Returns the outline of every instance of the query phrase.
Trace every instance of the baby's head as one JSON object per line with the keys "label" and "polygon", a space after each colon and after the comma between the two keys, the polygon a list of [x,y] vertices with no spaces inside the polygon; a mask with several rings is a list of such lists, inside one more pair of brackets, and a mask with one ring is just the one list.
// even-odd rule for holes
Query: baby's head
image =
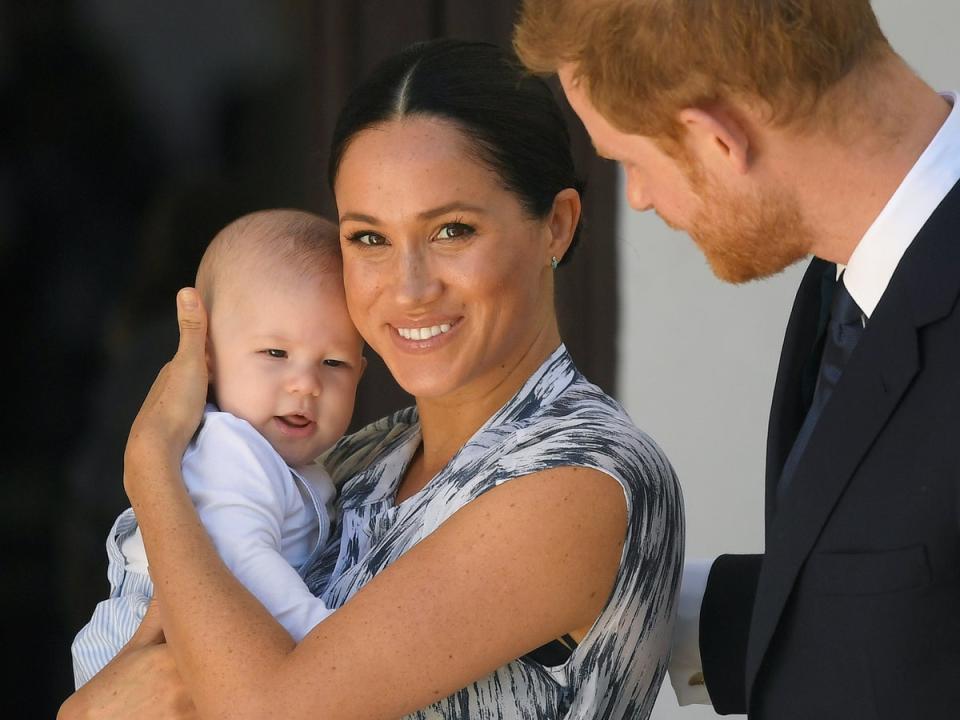
{"label": "baby's head", "polygon": [[199,266],[196,283],[209,314],[208,360],[213,395],[220,409],[246,420],[261,432],[288,464],[294,466],[310,462],[344,434],[352,415],[357,385],[363,370],[362,341],[349,317],[345,301],[337,227],[325,220],[309,213],[291,210],[267,210],[246,215],[221,230],[208,247]]}

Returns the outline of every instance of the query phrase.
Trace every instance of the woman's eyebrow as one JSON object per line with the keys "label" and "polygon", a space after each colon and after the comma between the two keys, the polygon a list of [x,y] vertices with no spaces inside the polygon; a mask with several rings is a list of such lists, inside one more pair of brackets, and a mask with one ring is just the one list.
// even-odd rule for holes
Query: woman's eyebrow
{"label": "woman's eyebrow", "polygon": [[454,211],[464,211],[478,213],[486,213],[485,209],[481,207],[467,203],[458,201],[454,201],[430,210],[425,211],[419,214],[419,219],[431,219],[444,214]]}
{"label": "woman's eyebrow", "polygon": [[375,217],[361,213],[349,212],[340,216],[339,221],[341,223],[348,221],[354,221],[371,224],[378,224],[379,222]]}
{"label": "woman's eyebrow", "polygon": [[[486,210],[482,207],[459,201],[455,201],[422,212],[417,215],[417,219],[422,220],[428,220],[455,211],[461,211],[472,212],[480,214],[485,214]],[[339,222],[354,221],[376,225],[382,223],[376,217],[362,213],[354,212],[346,212],[339,218]]]}

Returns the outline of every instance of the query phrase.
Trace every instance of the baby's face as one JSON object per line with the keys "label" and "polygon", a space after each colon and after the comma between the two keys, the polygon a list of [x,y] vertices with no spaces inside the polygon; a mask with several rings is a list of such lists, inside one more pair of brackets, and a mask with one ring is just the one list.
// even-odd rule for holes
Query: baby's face
{"label": "baby's face", "polygon": [[223,288],[217,287],[210,323],[210,354],[211,380],[219,408],[249,421],[291,466],[307,464],[338,440],[345,432],[352,415],[357,385],[363,370],[362,340],[348,317],[341,277],[335,273],[321,273],[305,278],[292,273],[278,273],[269,277],[231,278]]}

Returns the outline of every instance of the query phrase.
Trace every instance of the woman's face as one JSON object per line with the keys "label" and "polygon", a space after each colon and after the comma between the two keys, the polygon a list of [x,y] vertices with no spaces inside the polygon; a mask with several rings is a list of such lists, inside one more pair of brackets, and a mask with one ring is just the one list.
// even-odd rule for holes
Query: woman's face
{"label": "woman's face", "polygon": [[476,158],[465,135],[454,124],[434,118],[415,117],[384,123],[358,133],[342,158],[335,184],[343,253],[345,286],[349,311],[362,336],[384,360],[398,383],[417,398],[440,398],[456,393],[469,395],[493,392],[529,352],[539,352],[538,343],[556,341],[550,256],[557,253],[553,221],[530,218],[514,194],[504,189],[498,176]]}

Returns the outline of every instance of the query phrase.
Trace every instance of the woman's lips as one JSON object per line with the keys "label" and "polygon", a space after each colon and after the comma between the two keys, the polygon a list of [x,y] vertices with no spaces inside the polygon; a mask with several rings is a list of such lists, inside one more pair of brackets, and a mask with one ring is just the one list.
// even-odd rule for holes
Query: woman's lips
{"label": "woman's lips", "polygon": [[401,325],[390,324],[391,336],[396,344],[403,349],[409,351],[422,351],[431,350],[446,344],[457,332],[461,325],[462,318],[456,318],[425,322],[420,320],[417,324]]}
{"label": "woman's lips", "polygon": [[433,337],[448,333],[452,327],[452,323],[440,323],[436,325],[420,327],[398,327],[397,331],[404,339],[413,340],[428,340]]}
{"label": "woman's lips", "polygon": [[281,433],[292,438],[302,438],[309,437],[313,433],[316,423],[303,415],[293,414],[292,415],[276,416],[274,418],[275,423]]}

